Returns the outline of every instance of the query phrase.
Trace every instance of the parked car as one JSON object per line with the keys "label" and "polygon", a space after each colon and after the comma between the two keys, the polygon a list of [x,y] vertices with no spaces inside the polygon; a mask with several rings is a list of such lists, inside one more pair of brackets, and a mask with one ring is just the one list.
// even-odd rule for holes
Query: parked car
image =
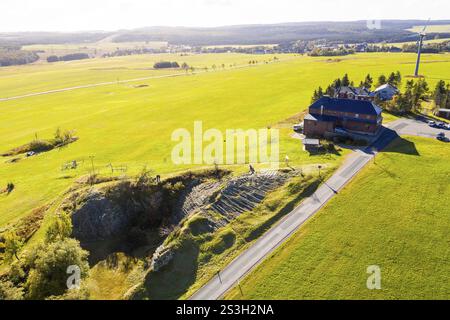
{"label": "parked car", "polygon": [[441,129],[447,129],[446,123],[442,122],[438,122],[440,123],[437,123],[437,127]]}
{"label": "parked car", "polygon": [[296,132],[302,132],[304,127],[303,123],[299,123],[301,124],[297,124],[293,126],[293,130]]}
{"label": "parked car", "polygon": [[433,121],[429,121],[428,124],[430,127],[435,127],[436,125],[437,124]]}
{"label": "parked car", "polygon": [[26,156],[29,157],[36,155],[37,154],[33,151],[30,151],[26,153]]}
{"label": "parked car", "polygon": [[436,139],[443,142],[449,142],[450,140],[449,138],[447,138],[444,132],[441,132],[437,134]]}

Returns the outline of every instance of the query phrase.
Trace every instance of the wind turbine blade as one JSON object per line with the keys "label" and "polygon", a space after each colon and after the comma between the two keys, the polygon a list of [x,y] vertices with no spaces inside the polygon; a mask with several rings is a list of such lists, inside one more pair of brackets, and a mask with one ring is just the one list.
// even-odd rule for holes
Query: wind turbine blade
{"label": "wind turbine blade", "polygon": [[423,34],[423,32],[424,34],[431,20],[431,18],[429,18],[423,29],[421,33]]}

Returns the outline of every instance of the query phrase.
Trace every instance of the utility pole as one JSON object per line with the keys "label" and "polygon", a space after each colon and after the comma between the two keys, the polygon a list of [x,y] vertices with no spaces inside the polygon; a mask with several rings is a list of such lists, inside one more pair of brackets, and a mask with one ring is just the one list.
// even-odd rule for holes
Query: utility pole
{"label": "utility pole", "polygon": [[89,156],[89,157],[91,161],[91,186],[93,183],[93,177],[95,173],[94,160],[94,156]]}

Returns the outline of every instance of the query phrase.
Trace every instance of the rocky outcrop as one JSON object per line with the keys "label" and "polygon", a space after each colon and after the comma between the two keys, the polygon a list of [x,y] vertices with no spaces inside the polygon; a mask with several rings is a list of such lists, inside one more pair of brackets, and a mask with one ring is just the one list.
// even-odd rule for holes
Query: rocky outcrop
{"label": "rocky outcrop", "polygon": [[[201,185],[210,178],[219,179],[226,175],[225,171],[207,171],[198,173],[188,173],[159,182],[154,181],[147,176],[141,177],[135,181],[127,180],[99,185],[73,192],[62,205],[62,209],[71,214],[73,226],[73,236],[83,242],[90,242],[114,239],[130,233],[142,238],[142,230],[150,230],[165,233],[161,230],[171,229],[192,210],[196,206],[187,204],[193,199],[181,202],[193,187]],[[206,197],[195,201],[207,201]]]}
{"label": "rocky outcrop", "polygon": [[148,203],[148,208],[143,207],[146,205],[135,202],[133,205],[126,208],[122,205],[106,197],[105,193],[94,189],[88,193],[81,206],[74,211],[72,215],[73,231],[73,235],[78,239],[84,241],[95,241],[107,239],[122,235],[132,226],[134,222],[138,220],[153,206],[158,209],[162,201],[161,193],[152,196]]}

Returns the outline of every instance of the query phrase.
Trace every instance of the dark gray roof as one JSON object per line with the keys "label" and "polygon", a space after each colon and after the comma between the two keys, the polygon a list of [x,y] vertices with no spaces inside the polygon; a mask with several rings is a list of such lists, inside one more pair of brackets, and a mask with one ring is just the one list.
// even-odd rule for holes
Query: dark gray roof
{"label": "dark gray roof", "polygon": [[342,93],[353,93],[354,95],[361,96],[369,96],[370,92],[367,88],[358,88],[350,86],[344,86],[339,88],[338,88],[336,92],[337,94]]}
{"label": "dark gray roof", "polygon": [[325,96],[315,102],[310,106],[310,113],[318,114],[315,112],[311,112],[313,108],[314,109],[319,111],[323,105],[324,110],[329,110],[333,111],[354,113],[358,114],[375,115],[379,116],[382,112],[382,109],[370,101],[343,99],[333,98]]}

